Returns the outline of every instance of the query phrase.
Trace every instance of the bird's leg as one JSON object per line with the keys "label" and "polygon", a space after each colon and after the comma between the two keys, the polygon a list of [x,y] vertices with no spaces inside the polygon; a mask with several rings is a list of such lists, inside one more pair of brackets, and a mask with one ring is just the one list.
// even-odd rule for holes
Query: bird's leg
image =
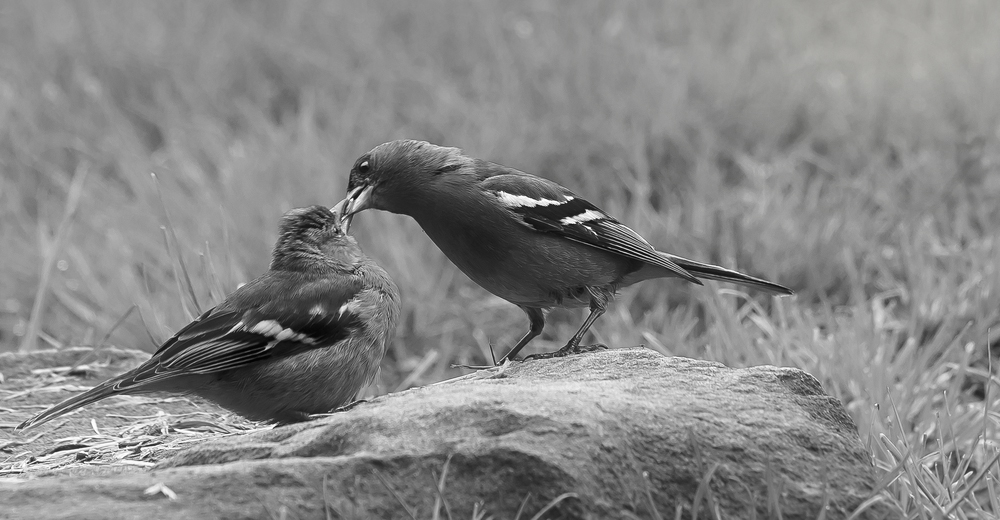
{"label": "bird's leg", "polygon": [[509,359],[513,360],[516,355],[522,350],[524,346],[541,333],[544,327],[544,314],[542,309],[530,307],[519,306],[527,315],[529,319],[529,329],[511,350],[496,363],[498,365],[502,364]]}
{"label": "bird's leg", "polygon": [[605,313],[608,304],[610,300],[610,296],[607,292],[590,289],[591,293],[590,313],[584,323],[577,332],[564,347],[554,352],[532,355],[525,358],[525,361],[533,359],[544,359],[556,357],[561,357],[569,355],[607,349],[607,345],[599,344],[580,346],[580,343],[589,329],[598,318]]}

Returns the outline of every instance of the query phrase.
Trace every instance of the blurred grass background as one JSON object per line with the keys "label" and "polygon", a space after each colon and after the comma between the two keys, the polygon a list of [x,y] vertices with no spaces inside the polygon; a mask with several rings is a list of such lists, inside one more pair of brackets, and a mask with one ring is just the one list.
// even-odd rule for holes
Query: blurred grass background
{"label": "blurred grass background", "polygon": [[[676,281],[654,281],[627,290],[594,329],[596,339],[616,347],[643,344],[666,353],[717,360],[735,366],[767,363],[803,367],[846,404],[882,471],[884,496],[912,517],[945,513],[982,517],[996,511],[996,389],[987,384],[1000,314],[1000,37],[1000,12],[990,0],[841,0],[814,3],[790,0],[526,1],[70,2],[45,0],[0,3],[0,226],[3,248],[0,284],[0,349],[15,349],[36,324],[41,345],[95,344],[133,303],[140,308],[110,338],[114,345],[147,349],[267,266],[280,214],[291,207],[340,201],[353,160],[380,142],[403,137],[424,139],[557,180],[616,215],[664,250],[762,275],[796,289],[796,298],[777,300],[737,292],[730,286],[690,287]],[[395,215],[365,213],[353,228],[361,244],[396,278],[405,299],[404,320],[383,367],[383,392],[459,374],[453,363],[481,364],[511,346],[527,326],[521,311],[475,286],[449,263],[412,221]],[[535,350],[558,349],[580,324],[581,312],[556,311]],[[83,183],[78,205],[57,251],[48,246],[67,208],[74,177]],[[189,268],[198,305],[182,291],[177,259]],[[32,305],[40,293],[44,302],[32,322]]]}

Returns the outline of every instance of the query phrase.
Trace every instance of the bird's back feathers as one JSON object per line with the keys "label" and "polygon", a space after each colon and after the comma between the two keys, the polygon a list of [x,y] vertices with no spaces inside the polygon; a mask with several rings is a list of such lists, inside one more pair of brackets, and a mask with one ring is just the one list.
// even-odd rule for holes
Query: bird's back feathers
{"label": "bird's back feathers", "polygon": [[485,176],[481,182],[481,188],[496,197],[498,202],[519,218],[523,224],[539,232],[554,233],[568,239],[635,260],[659,266],[676,276],[696,284],[701,284],[697,278],[669,258],[660,254],[640,235],[596,206],[553,181],[500,166],[494,165],[507,173]]}
{"label": "bird's back feathers", "polygon": [[536,231],[554,233],[566,238],[652,265],[663,270],[658,276],[676,276],[701,286],[700,278],[736,283],[756,287],[775,294],[792,294],[791,290],[783,286],[736,271],[658,251],[636,232],[599,208],[556,182],[508,167],[476,159],[476,172],[482,189],[495,196],[500,203],[520,218],[523,223]]}

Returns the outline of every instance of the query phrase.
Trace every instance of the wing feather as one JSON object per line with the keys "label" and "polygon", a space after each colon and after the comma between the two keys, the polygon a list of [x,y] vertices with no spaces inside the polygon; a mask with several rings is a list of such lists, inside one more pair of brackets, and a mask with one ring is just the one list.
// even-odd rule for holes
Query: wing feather
{"label": "wing feather", "polygon": [[291,356],[313,349],[329,347],[346,338],[363,323],[361,318],[346,305],[359,295],[361,282],[325,279],[296,284],[297,292],[295,299],[275,298],[276,288],[287,284],[278,273],[251,283],[234,292],[225,303],[202,314],[164,343],[149,360],[124,379],[116,384],[116,388],[127,388],[154,383],[177,376],[219,373],[267,360]]}
{"label": "wing feather", "polygon": [[507,168],[503,173],[486,177],[482,181],[482,187],[497,197],[498,201],[518,217],[524,224],[538,232],[553,233],[568,239],[629,258],[659,266],[690,282],[702,285],[697,278],[669,258],[661,254],[637,233],[585,199],[581,198],[566,188],[549,180]]}

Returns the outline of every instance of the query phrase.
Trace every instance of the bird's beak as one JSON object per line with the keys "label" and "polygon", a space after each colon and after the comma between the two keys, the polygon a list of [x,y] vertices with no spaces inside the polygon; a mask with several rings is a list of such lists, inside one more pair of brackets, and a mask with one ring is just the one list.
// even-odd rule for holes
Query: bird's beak
{"label": "bird's beak", "polygon": [[360,186],[351,191],[346,198],[335,206],[332,210],[341,216],[341,229],[346,234],[348,233],[351,223],[355,214],[370,207],[371,196],[373,189],[373,185]]}

